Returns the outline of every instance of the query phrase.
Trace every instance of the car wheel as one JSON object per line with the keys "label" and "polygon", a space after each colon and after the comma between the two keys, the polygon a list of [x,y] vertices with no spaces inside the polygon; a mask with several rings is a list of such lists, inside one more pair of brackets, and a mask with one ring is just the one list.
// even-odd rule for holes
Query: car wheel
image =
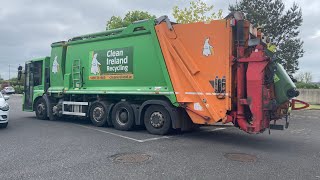
{"label": "car wheel", "polygon": [[150,105],[147,109],[144,116],[144,122],[145,126],[149,133],[159,135],[164,135],[169,133],[171,129],[171,118],[169,113],[166,109],[166,108],[160,105]]}
{"label": "car wheel", "polygon": [[6,128],[8,126],[8,122],[6,123],[2,123],[0,124],[0,128]]}
{"label": "car wheel", "polygon": [[129,103],[127,102],[118,102],[114,107],[112,111],[112,122],[115,128],[116,129],[126,131],[133,129],[133,128],[135,124],[135,117],[133,109]]}
{"label": "car wheel", "polygon": [[40,98],[40,99],[36,101],[35,107],[35,111],[37,119],[45,120],[48,119],[47,112],[47,108],[45,100],[42,98]]}
{"label": "car wheel", "polygon": [[99,127],[104,126],[107,124],[108,114],[108,106],[105,102],[99,101],[97,101],[92,104],[90,108],[90,118],[92,122],[94,125]]}

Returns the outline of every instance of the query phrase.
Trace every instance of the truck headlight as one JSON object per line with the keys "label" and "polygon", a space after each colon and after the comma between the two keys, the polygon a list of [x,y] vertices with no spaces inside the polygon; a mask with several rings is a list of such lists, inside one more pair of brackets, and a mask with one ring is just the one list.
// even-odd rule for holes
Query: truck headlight
{"label": "truck headlight", "polygon": [[0,110],[4,111],[8,111],[9,109],[9,105],[7,104],[3,105],[5,106],[0,106]]}

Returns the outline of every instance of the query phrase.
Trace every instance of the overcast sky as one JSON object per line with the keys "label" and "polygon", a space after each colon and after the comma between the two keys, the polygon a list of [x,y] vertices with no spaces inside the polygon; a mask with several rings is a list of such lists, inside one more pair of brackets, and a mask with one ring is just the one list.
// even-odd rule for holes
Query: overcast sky
{"label": "overcast sky", "polygon": [[[106,21],[113,15],[123,16],[128,10],[142,10],[147,11],[157,16],[168,15],[174,20],[171,15],[173,5],[185,6],[188,5],[188,1],[176,0],[160,0],[156,1],[148,0],[85,0],[59,0],[51,0],[46,1],[40,0],[11,0],[9,1],[1,0],[0,7],[0,57],[1,77],[7,79],[9,76],[9,63],[11,67],[11,77],[16,75],[18,65],[33,58],[50,55],[50,44],[57,41],[66,40],[74,36],[101,31],[105,30]],[[319,47],[320,39],[320,0],[284,0],[286,7],[290,7],[294,1],[302,8],[304,22],[301,28],[301,36],[304,41],[304,49],[306,52],[303,58],[300,59],[300,72],[310,71],[315,79],[312,80],[320,82],[320,51]],[[236,0],[207,0],[208,4],[215,4],[215,10],[222,9],[224,16],[228,14],[227,8],[230,3],[235,3]]]}

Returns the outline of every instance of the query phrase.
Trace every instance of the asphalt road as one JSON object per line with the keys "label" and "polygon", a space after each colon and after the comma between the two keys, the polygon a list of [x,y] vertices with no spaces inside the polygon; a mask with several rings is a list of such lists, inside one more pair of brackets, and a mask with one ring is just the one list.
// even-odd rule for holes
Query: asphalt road
{"label": "asphalt road", "polygon": [[[126,132],[118,131],[111,128],[101,128],[93,127],[89,121],[83,120],[48,121],[35,119],[34,113],[21,112],[21,97],[12,96],[9,102],[11,106],[9,125],[7,129],[0,129],[0,179],[73,179],[77,180],[84,179],[260,179],[320,179],[320,111],[300,111],[293,114],[289,130],[282,131],[271,131],[271,135],[267,133],[256,135],[249,135],[234,127],[217,127],[202,128],[198,131],[190,133],[174,134],[167,136],[156,136],[148,134],[145,130]],[[228,153],[245,153],[247,156],[233,156],[228,158]],[[238,158],[236,162],[232,157]]]}

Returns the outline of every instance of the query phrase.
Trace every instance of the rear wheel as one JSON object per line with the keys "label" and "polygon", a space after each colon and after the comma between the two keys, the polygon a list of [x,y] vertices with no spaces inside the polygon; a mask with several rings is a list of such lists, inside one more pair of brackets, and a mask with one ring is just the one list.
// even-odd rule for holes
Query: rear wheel
{"label": "rear wheel", "polygon": [[127,102],[118,102],[114,107],[112,111],[112,122],[115,128],[119,130],[127,131],[132,129],[134,127],[135,123],[135,118],[133,109],[129,103]]}
{"label": "rear wheel", "polygon": [[6,128],[8,124],[8,122],[6,123],[2,123],[0,124],[0,128]]}
{"label": "rear wheel", "polygon": [[104,126],[107,124],[108,114],[108,105],[104,102],[95,102],[91,105],[90,112],[90,118],[91,120],[94,125],[99,127]]}
{"label": "rear wheel", "polygon": [[147,109],[144,116],[144,122],[145,126],[149,133],[159,135],[164,135],[169,133],[171,129],[171,118],[169,112],[163,106],[159,105],[152,105],[147,108]]}
{"label": "rear wheel", "polygon": [[42,98],[41,98],[37,100],[35,106],[35,112],[37,119],[46,120],[48,118],[47,113],[47,108],[45,100]]}

